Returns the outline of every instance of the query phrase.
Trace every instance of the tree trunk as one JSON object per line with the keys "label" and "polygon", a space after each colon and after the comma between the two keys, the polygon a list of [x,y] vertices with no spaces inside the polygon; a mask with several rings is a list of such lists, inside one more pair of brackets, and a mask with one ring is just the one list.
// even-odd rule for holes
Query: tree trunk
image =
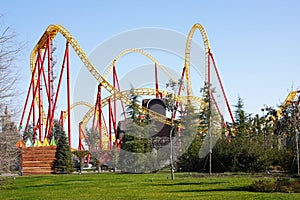
{"label": "tree trunk", "polygon": [[170,156],[171,172],[171,180],[174,180],[175,176],[174,178],[174,173],[173,158],[173,150],[172,135],[173,129],[174,127],[173,122],[173,118],[172,116],[171,121],[172,127],[170,131]]}

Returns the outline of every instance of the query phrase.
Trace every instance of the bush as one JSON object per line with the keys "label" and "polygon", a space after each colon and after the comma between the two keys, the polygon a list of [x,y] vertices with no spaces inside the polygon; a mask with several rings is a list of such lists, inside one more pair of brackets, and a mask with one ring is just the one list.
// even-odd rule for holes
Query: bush
{"label": "bush", "polygon": [[251,185],[249,186],[249,190],[255,192],[274,192],[276,190],[276,186],[274,182],[270,181],[262,180],[258,180],[260,181],[256,181]]}
{"label": "bush", "polygon": [[249,190],[255,192],[275,192],[294,193],[300,193],[300,179],[293,180],[289,179],[277,179],[275,182],[267,180],[262,180],[256,181],[251,185],[249,186]]}
{"label": "bush", "polygon": [[0,190],[3,190],[11,188],[13,184],[13,178],[9,177],[0,177]]}

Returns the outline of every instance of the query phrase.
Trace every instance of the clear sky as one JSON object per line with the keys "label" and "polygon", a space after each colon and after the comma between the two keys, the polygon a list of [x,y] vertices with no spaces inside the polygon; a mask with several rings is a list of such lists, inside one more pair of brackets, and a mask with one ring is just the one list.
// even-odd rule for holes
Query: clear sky
{"label": "clear sky", "polygon": [[[59,23],[67,28],[76,38],[88,55],[99,44],[111,36],[127,30],[144,27],[159,27],[176,30],[186,35],[193,24],[200,23],[204,26],[210,39],[211,47],[221,75],[225,89],[231,105],[236,104],[238,95],[244,100],[246,111],[250,113],[259,113],[264,104],[275,107],[285,99],[292,86],[296,89],[300,89],[300,0],[253,0],[249,1],[233,0],[215,0],[205,1],[199,0],[189,1],[177,0],[170,1],[154,0],[148,1],[134,0],[118,1],[114,0],[110,1],[89,0],[85,1],[67,0],[38,1],[32,0],[21,1],[13,0],[2,0],[0,10],[4,16],[1,20],[2,25],[9,25],[18,35],[18,40],[26,43],[26,48],[20,59],[20,67],[24,82],[29,82],[29,54],[39,38],[49,24]],[[27,84],[23,84],[22,90],[27,91]],[[78,73],[79,70],[74,69],[73,73]]]}

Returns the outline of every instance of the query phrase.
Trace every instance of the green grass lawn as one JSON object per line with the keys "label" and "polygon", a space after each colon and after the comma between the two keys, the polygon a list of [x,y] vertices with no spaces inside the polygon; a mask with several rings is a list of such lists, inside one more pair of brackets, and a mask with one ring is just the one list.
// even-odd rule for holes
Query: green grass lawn
{"label": "green grass lawn", "polygon": [[84,174],[36,176],[32,176],[16,177],[15,180],[12,179],[9,186],[0,190],[0,200],[11,199],[40,199],[44,200],[59,199],[68,199],[72,200],[83,199],[125,199],[129,200],[134,199],[221,199],[300,199],[300,193],[296,194],[280,193],[260,193],[248,192],[248,186],[254,181],[259,179],[248,176],[204,177],[193,177],[186,174],[176,174],[174,182],[166,177],[170,177],[168,173],[148,174],[129,174],[107,173],[100,174]]}

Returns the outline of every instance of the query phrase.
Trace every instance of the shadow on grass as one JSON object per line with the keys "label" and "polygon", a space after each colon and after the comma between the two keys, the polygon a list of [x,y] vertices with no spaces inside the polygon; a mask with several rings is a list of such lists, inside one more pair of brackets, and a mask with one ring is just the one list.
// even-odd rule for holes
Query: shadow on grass
{"label": "shadow on grass", "polygon": [[234,191],[245,191],[243,192],[247,191],[248,193],[249,189],[248,187],[231,187],[229,188],[220,188],[204,189],[198,189],[188,190],[190,189],[184,190],[179,190],[171,191],[176,193],[189,192],[219,192]]}
{"label": "shadow on grass", "polygon": [[51,187],[59,187],[71,185],[77,185],[83,183],[81,184],[92,183],[96,182],[94,181],[93,181],[85,179],[79,179],[75,180],[62,180],[55,182],[38,183],[37,184],[29,185],[25,186],[25,188],[34,188]]}
{"label": "shadow on grass", "polygon": [[33,185],[25,186],[25,188],[38,188],[49,187],[60,186],[63,184],[42,184],[38,185]]}
{"label": "shadow on grass", "polygon": [[191,185],[210,185],[223,184],[227,182],[223,182],[217,181],[215,182],[183,182],[175,183],[171,182],[169,183],[155,184],[151,184],[154,186],[176,186]]}

